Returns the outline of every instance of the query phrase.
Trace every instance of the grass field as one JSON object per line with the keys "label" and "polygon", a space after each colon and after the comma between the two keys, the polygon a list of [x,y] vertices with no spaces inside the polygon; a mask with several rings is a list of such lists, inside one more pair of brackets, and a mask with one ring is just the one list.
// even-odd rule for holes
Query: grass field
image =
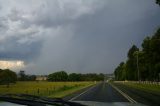
{"label": "grass field", "polygon": [[6,85],[0,85],[0,94],[12,93],[17,94],[22,93],[36,95],[52,97],[63,97],[72,93],[79,90],[92,85],[95,83],[93,82],[18,82],[15,84],[9,86],[11,87],[7,88]]}
{"label": "grass field", "polygon": [[160,94],[160,85],[152,84],[148,84],[136,83],[126,82],[122,83],[122,82],[118,84],[122,84],[131,88],[135,88],[138,89],[149,92],[155,93],[158,94],[156,93]]}

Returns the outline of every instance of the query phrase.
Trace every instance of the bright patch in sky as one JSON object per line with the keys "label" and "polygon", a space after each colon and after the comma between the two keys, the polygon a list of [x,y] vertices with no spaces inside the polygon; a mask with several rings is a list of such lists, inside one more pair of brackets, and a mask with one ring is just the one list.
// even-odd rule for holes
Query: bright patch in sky
{"label": "bright patch in sky", "polygon": [[0,60],[0,69],[19,69],[24,67],[24,62],[22,61],[17,60],[15,61],[10,61]]}

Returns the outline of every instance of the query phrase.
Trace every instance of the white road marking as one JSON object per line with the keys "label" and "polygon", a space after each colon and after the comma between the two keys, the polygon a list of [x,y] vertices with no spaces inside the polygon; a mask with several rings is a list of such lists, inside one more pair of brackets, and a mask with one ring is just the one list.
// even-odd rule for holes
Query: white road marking
{"label": "white road marking", "polygon": [[122,95],[130,102],[133,103],[138,103],[136,101],[126,94],[119,89],[115,86],[113,84],[109,83],[110,85]]}
{"label": "white road marking", "polygon": [[88,89],[76,96],[70,99],[70,101],[72,101],[84,94],[90,90],[97,86],[97,85],[98,84],[94,85]]}

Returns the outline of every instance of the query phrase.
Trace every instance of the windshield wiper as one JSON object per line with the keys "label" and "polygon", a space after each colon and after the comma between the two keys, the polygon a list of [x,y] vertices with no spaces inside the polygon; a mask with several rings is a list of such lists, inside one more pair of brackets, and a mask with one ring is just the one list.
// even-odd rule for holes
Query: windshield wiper
{"label": "windshield wiper", "polygon": [[70,106],[83,106],[85,105],[80,105],[82,104],[66,101],[62,100],[64,99],[58,98],[52,98],[37,96],[25,94],[6,94],[4,95],[0,95],[0,101],[5,101],[13,103],[21,104],[21,105],[36,106],[44,106],[48,105],[61,106],[67,106],[65,105]]}

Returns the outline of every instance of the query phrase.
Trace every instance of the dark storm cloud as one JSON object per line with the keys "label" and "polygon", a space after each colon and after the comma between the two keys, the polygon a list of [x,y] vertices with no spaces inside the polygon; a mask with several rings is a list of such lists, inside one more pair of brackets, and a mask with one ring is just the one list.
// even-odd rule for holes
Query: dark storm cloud
{"label": "dark storm cloud", "polygon": [[[0,30],[1,32],[7,29],[6,21],[8,21],[4,18],[1,18],[0,16]],[[2,36],[2,35],[1,34],[1,36]]]}
{"label": "dark storm cloud", "polygon": [[[49,70],[55,69],[56,70],[61,70],[61,69],[74,71],[81,72],[104,72],[108,73],[113,72],[114,69],[120,62],[125,60],[127,56],[127,52],[130,47],[134,44],[138,45],[140,47],[143,39],[147,36],[152,34],[158,27],[160,23],[160,16],[159,7],[151,1],[147,1],[145,5],[144,2],[131,1],[127,1],[123,0],[118,2],[110,1],[108,5],[107,5],[102,9],[91,15],[85,15],[74,22],[74,35],[68,42],[63,44],[62,39],[57,39],[61,44],[61,46],[51,47],[55,49],[54,51],[50,50],[51,53],[54,58],[49,60],[51,64],[47,66]],[[49,45],[55,45],[59,43],[53,43]],[[50,65],[53,64],[53,67]]]}
{"label": "dark storm cloud", "polygon": [[41,49],[42,43],[42,41],[38,41],[26,44],[27,43],[20,43],[16,42],[19,40],[19,37],[12,37],[8,38],[5,42],[0,42],[1,47],[0,52],[0,59],[5,60],[23,60],[27,62],[27,61],[31,61],[32,58],[32,61],[37,57]]}
{"label": "dark storm cloud", "polygon": [[[33,36],[39,33],[38,31],[30,29],[19,29],[20,31],[17,30],[16,32],[14,31],[8,32],[9,27],[5,25],[1,24],[2,27],[0,29],[1,34],[0,39],[0,59],[5,60],[22,60],[27,62],[28,61],[32,61],[37,57],[40,52],[43,41],[41,39],[37,39],[37,37],[35,41],[35,38]],[[8,34],[5,33],[7,30]],[[2,21],[1,21],[2,23],[4,22]]]}
{"label": "dark storm cloud", "polygon": [[126,59],[126,55],[129,48],[134,44],[140,46],[144,37],[152,34],[158,27],[160,23],[160,9],[158,5],[156,5],[154,0],[119,0],[115,1],[111,0],[76,0],[68,0],[60,1],[56,0],[50,1],[34,1],[30,2],[24,1],[13,3],[9,3],[10,9],[6,9],[2,5],[1,13],[3,14],[0,19],[0,59],[16,59],[29,62],[27,63],[25,68],[28,72],[33,73],[44,74],[53,72],[59,70],[66,70],[69,72],[80,72],[84,73],[91,72],[100,72],[109,73],[113,72],[114,68],[122,61]]}
{"label": "dark storm cloud", "polygon": [[[86,53],[82,60],[84,60],[88,67],[83,70],[83,71],[88,70],[92,70],[96,73],[99,69],[100,70],[104,72],[113,72],[114,68],[118,64],[122,61],[124,61],[127,54],[128,49],[134,44],[138,45],[140,47],[141,43],[145,36],[152,35],[152,34],[158,27],[160,23],[160,11],[158,5],[157,7],[149,1],[144,4],[144,2],[141,2],[137,3],[137,1],[132,1],[125,2],[121,0],[117,4],[113,1],[110,2],[110,5],[107,6],[95,14],[89,16],[83,17],[82,18],[78,20],[76,29],[74,39],[75,44],[73,45],[80,45],[82,46],[77,48],[83,48]],[[133,5],[130,4],[135,4]]]}

